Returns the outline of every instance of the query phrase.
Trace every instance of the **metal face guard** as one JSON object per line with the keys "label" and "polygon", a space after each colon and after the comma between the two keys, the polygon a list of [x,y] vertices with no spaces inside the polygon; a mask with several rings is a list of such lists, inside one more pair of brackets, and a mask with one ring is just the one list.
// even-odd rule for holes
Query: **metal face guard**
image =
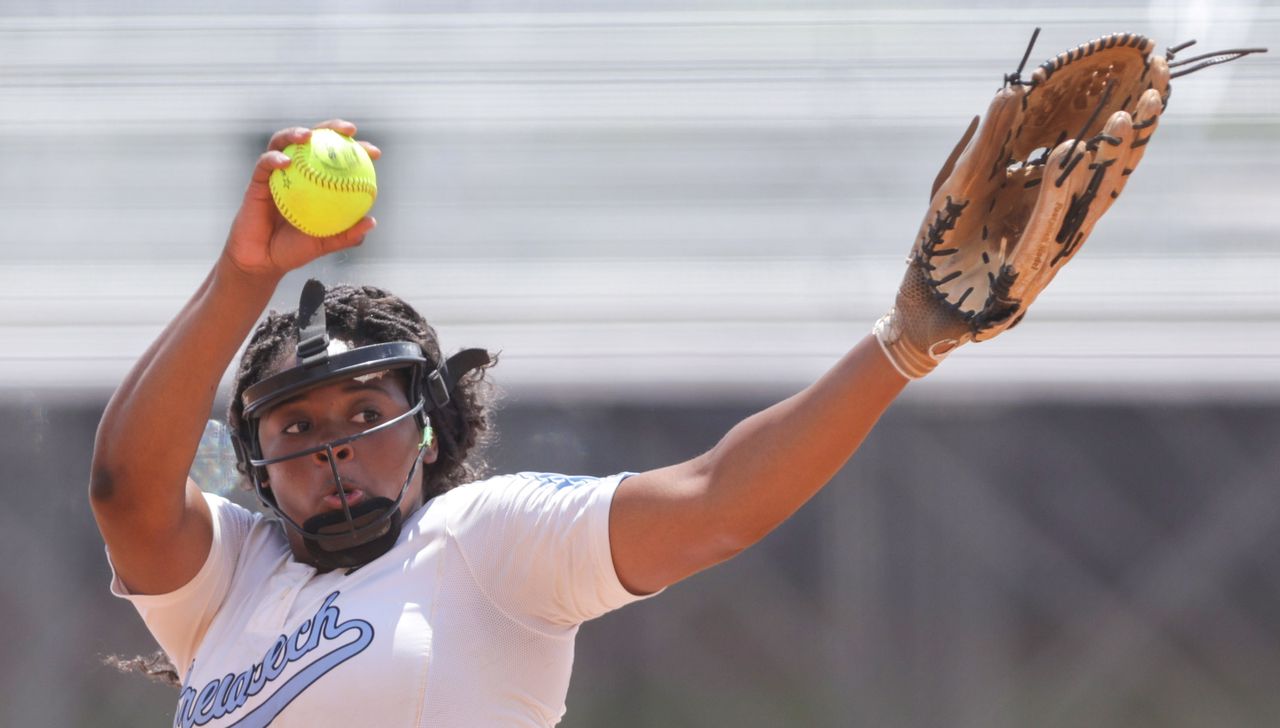
{"label": "metal face guard", "polygon": [[[361,432],[308,448],[272,458],[250,458],[251,476],[255,490],[262,502],[279,516],[286,525],[301,535],[317,566],[327,570],[360,566],[380,556],[393,546],[399,534],[401,523],[400,507],[430,441],[424,438],[395,500],[382,497],[372,498],[354,507],[348,504],[341,475],[338,470],[334,448],[380,432],[422,412],[425,403],[420,397],[416,405],[397,416]],[[334,511],[317,515],[300,524],[288,517],[262,486],[260,474],[265,466],[317,453],[325,452],[342,507],[341,511]]]}

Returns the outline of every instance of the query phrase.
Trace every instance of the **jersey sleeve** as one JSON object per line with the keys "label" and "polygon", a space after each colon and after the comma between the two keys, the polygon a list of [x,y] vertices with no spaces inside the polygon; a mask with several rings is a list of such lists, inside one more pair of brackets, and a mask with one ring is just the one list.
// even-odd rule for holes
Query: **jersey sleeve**
{"label": "jersey sleeve", "polygon": [[[189,582],[171,593],[156,595],[131,594],[112,567],[111,594],[131,602],[158,643],[184,677],[211,621],[221,607],[230,586],[239,554],[254,521],[260,516],[217,495],[204,493],[212,515],[212,541],[210,551],[199,571]],[[110,563],[109,548],[107,554]]]}
{"label": "jersey sleeve", "polygon": [[630,472],[602,478],[538,473],[524,473],[499,477],[461,487],[462,505],[449,520],[449,537],[456,542],[470,572],[491,600],[509,616],[538,623],[562,626],[575,625],[645,597],[630,593],[620,582],[613,565],[609,536],[609,512],[616,487]]}

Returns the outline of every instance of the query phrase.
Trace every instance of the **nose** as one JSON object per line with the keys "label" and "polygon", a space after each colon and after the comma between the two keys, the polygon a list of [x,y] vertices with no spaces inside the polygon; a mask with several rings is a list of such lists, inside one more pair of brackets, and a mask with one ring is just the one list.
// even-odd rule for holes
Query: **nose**
{"label": "nose", "polygon": [[329,454],[330,449],[336,462],[342,462],[354,458],[354,450],[349,442],[333,447],[328,450],[321,450],[313,453],[314,460],[319,464],[328,464],[330,459]]}

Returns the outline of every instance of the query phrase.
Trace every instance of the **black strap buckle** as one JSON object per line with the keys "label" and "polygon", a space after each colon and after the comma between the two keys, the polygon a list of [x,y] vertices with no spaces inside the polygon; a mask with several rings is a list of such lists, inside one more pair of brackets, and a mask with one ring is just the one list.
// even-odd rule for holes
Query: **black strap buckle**
{"label": "black strap buckle", "polygon": [[310,279],[304,286],[300,299],[297,320],[297,358],[300,366],[310,367],[327,361],[329,339],[324,304],[325,289],[323,284],[315,279]]}
{"label": "black strap buckle", "polygon": [[447,386],[444,377],[439,369],[428,372],[426,379],[426,384],[427,394],[435,409],[441,408],[448,404],[450,400],[449,388]]}

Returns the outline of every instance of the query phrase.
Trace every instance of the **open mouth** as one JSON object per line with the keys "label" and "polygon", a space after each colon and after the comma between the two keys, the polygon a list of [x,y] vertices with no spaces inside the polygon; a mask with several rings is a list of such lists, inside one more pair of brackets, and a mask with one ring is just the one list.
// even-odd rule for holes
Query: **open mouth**
{"label": "open mouth", "polygon": [[[366,498],[366,493],[362,489],[355,487],[348,487],[343,489],[346,501],[348,507],[354,507]],[[333,510],[342,510],[343,506],[342,499],[335,488],[335,491],[323,497],[322,501],[327,508]]]}

